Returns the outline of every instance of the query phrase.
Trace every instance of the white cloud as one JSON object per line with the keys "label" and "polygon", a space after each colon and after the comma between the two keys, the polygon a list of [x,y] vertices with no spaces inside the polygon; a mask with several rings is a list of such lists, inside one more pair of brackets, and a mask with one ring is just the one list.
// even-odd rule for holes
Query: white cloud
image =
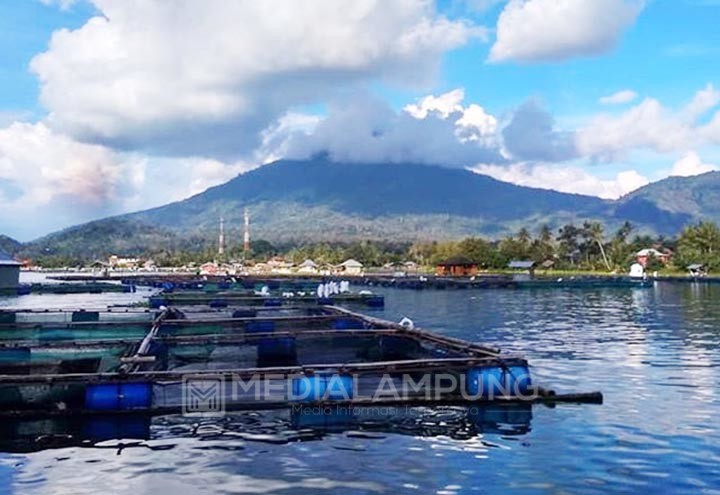
{"label": "white cloud", "polygon": [[598,156],[602,158],[611,158],[619,156],[630,149],[647,148],[663,152],[672,151],[687,144],[690,138],[687,127],[663,108],[659,101],[648,98],[619,116],[603,115],[593,118],[578,134],[577,145],[582,154]]}
{"label": "white cloud", "polygon": [[716,90],[712,84],[707,84],[705,88],[697,92],[691,101],[683,110],[682,117],[691,123],[695,121],[720,103],[720,91]]}
{"label": "white cloud", "polygon": [[620,171],[613,179],[602,179],[577,166],[563,166],[541,163],[517,163],[508,166],[494,165],[481,165],[471,168],[475,172],[493,177],[499,180],[525,186],[595,196],[608,199],[615,199],[649,183],[648,179],[634,170]]}
{"label": "white cloud", "polygon": [[572,57],[597,55],[607,52],[617,44],[624,31],[635,22],[644,5],[643,0],[511,0],[503,10],[498,20],[497,29],[497,39],[490,52],[489,60],[496,62],[511,60],[532,62],[564,60]]}
{"label": "white cloud", "polygon": [[604,96],[599,99],[599,102],[604,105],[616,105],[628,103],[635,100],[639,95],[634,91],[625,89],[617,92],[610,95]]}
{"label": "white cloud", "polygon": [[415,103],[406,105],[403,110],[418,120],[433,116],[454,121],[456,127],[455,134],[461,142],[473,141],[482,143],[486,146],[491,147],[497,143],[498,120],[479,105],[474,103],[464,107],[465,92],[461,87],[438,96],[429,95],[420,99]]}
{"label": "white cloud", "polygon": [[452,166],[465,166],[481,162],[502,160],[497,138],[497,120],[478,105],[462,106],[463,91],[453,91],[443,95],[425,98],[399,112],[392,109],[385,103],[367,95],[355,95],[351,98],[331,103],[327,117],[321,120],[311,134],[304,132],[281,132],[277,135],[267,136],[268,141],[281,142],[289,158],[306,158],[326,152],[332,160],[340,162],[404,163],[422,163]]}
{"label": "white cloud", "polygon": [[422,119],[426,118],[431,112],[436,112],[444,118],[447,118],[450,114],[463,111],[461,104],[465,97],[463,88],[458,88],[438,96],[430,95],[423,97],[416,103],[405,105],[404,110],[415,118]]}
{"label": "white cloud", "polygon": [[67,136],[54,132],[43,123],[32,124],[17,122],[0,129],[0,232],[26,239],[30,239],[48,231],[126,211],[157,206],[195,194],[211,186],[223,183],[254,165],[243,162],[224,163],[214,160],[193,157],[175,158],[151,158],[135,153],[120,153],[103,146],[78,142]]}
{"label": "white cloud", "polygon": [[698,175],[718,170],[718,166],[704,163],[696,152],[692,151],[686,154],[672,165],[669,175],[672,176],[678,176],[685,177]]}
{"label": "white cloud", "polygon": [[648,149],[662,153],[677,151],[688,151],[696,147],[720,141],[720,112],[707,124],[702,123],[702,117],[720,104],[720,91],[716,90],[711,83],[704,88],[697,91],[689,103],[676,111],[666,108],[656,99],[648,98],[620,114],[602,114],[594,117],[577,131],[576,145],[581,154],[602,159],[613,159],[622,156],[631,150]]}
{"label": "white cloud", "polygon": [[436,12],[433,2],[408,0],[365,0],[309,1],[279,0],[228,2],[224,0],[182,1],[92,0],[101,13],[76,30],[54,32],[48,51],[35,57],[30,65],[41,81],[41,102],[50,110],[48,124],[81,140],[105,144],[120,149],[144,149],[158,154],[203,155],[219,158],[239,156],[257,147],[260,132],[294,105],[322,101],[338,91],[379,79],[407,86],[425,85],[433,79],[442,53],[486,32],[463,21],[451,21]]}

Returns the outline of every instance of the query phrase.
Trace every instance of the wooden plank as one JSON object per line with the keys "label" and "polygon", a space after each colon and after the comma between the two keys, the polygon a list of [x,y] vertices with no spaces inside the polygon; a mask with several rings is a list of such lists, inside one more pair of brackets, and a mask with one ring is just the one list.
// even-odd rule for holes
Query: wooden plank
{"label": "wooden plank", "polygon": [[519,357],[510,357],[506,359],[500,359],[496,357],[462,357],[458,358],[444,358],[422,359],[362,363],[346,363],[318,364],[284,367],[252,368],[217,370],[191,373],[184,371],[154,371],[130,373],[85,373],[58,375],[30,375],[24,376],[0,375],[0,384],[46,383],[44,384],[114,382],[181,381],[190,377],[195,378],[221,377],[226,379],[260,377],[272,376],[277,377],[312,375],[325,372],[339,374],[364,374],[380,372],[394,373],[413,372],[428,372],[440,370],[464,370],[479,366],[509,366],[516,365],[527,366],[527,362]]}
{"label": "wooden plank", "polygon": [[[252,410],[260,411],[270,410],[307,408],[311,410],[319,410],[341,408],[347,409],[363,407],[416,407],[425,406],[440,407],[445,406],[478,407],[494,405],[515,405],[519,404],[544,405],[551,407],[562,404],[602,404],[604,399],[601,392],[590,392],[547,395],[538,393],[522,397],[497,397],[493,399],[479,399],[471,400],[455,395],[448,395],[438,399],[431,398],[421,395],[402,399],[388,398],[381,399],[363,398],[348,400],[333,400],[309,402],[269,401],[234,402],[225,406],[226,412]],[[105,416],[140,416],[149,417],[173,414],[179,414],[184,412],[181,406],[167,406],[144,410],[130,410],[100,411],[63,409],[51,410],[0,410],[0,417],[13,419],[76,416],[80,417]]]}

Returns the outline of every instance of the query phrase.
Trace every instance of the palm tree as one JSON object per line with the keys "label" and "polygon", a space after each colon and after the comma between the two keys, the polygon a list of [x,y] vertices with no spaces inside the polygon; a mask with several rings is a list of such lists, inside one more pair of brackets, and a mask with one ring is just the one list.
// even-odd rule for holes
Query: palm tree
{"label": "palm tree", "polygon": [[602,224],[599,222],[591,222],[585,224],[588,234],[589,238],[598,245],[599,249],[605,265],[608,271],[612,271],[605,252],[603,242],[604,230]]}

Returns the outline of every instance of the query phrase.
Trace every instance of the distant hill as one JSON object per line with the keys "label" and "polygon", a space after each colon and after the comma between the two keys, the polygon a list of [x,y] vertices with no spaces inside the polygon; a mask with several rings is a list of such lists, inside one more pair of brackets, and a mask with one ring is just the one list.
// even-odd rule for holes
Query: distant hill
{"label": "distant hill", "polygon": [[[513,185],[465,170],[414,164],[340,164],[318,159],[306,161],[283,160],[255,169],[188,199],[148,210],[93,222],[61,231],[29,244],[22,250],[36,255],[42,253],[71,253],[85,258],[105,256],[109,253],[140,253],[179,248],[200,249],[216,244],[219,217],[225,218],[228,244],[239,245],[242,237],[243,209],[249,208],[252,220],[251,231],[253,239],[263,238],[275,242],[311,240],[351,240],[369,238],[392,240],[438,240],[475,235],[498,238],[527,226],[533,232],[546,223],[555,228],[569,222],[600,220],[610,231],[627,219],[641,230],[673,235],[686,224],[704,215],[720,220],[720,176],[714,173],[691,178],[671,178],[645,187],[617,201],[604,200],[594,197]],[[686,193],[689,183],[693,192]]]}
{"label": "distant hill", "polygon": [[618,201],[622,204],[631,204],[638,201],[644,201],[664,211],[698,220],[703,219],[711,220],[720,223],[720,172],[711,172],[691,177],[671,177],[648,185],[636,190]]}
{"label": "distant hill", "polygon": [[0,251],[10,255],[14,255],[21,250],[23,245],[18,241],[12,238],[5,235],[0,234]]}
{"label": "distant hill", "polygon": [[165,228],[127,219],[109,218],[73,227],[51,234],[23,246],[22,254],[33,259],[45,256],[60,256],[76,259],[97,260],[106,260],[110,253],[120,255],[147,254],[176,249],[196,249],[203,246],[205,241],[192,235],[182,236]]}

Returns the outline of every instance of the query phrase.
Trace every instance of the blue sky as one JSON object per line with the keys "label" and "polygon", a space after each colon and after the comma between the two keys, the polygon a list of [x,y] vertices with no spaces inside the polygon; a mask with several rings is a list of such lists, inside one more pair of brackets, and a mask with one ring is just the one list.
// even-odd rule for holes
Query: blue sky
{"label": "blue sky", "polygon": [[412,0],[313,2],[229,3],[217,0],[178,3],[137,0],[30,0],[0,3],[0,231],[25,240],[82,221],[178,200],[281,156],[300,158],[324,150],[339,161],[417,161],[464,167],[514,183],[613,198],[668,175],[690,175],[716,169],[720,162],[720,28],[720,2],[713,0],[445,0],[438,2]]}

